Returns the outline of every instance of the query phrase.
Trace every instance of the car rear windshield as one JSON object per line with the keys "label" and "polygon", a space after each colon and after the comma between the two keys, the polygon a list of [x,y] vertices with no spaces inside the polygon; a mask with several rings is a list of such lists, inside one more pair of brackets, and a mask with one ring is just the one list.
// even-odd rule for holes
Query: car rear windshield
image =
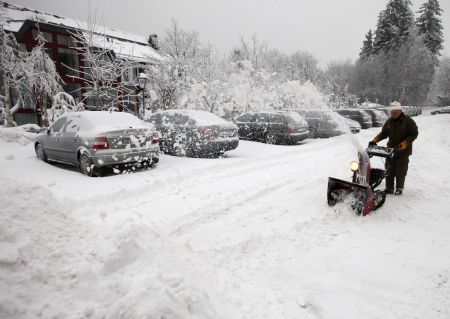
{"label": "car rear windshield", "polygon": [[131,114],[123,112],[110,112],[88,111],[83,113],[82,117],[81,130],[93,130],[97,128],[119,128],[128,127],[143,126],[142,121],[135,116]]}
{"label": "car rear windshield", "polygon": [[187,113],[188,116],[194,120],[195,120],[196,124],[201,126],[206,125],[215,125],[228,124],[228,122],[227,121],[212,113],[207,112],[203,111],[191,111]]}
{"label": "car rear windshield", "polygon": [[296,124],[300,123],[301,124],[305,124],[306,122],[302,116],[295,112],[289,112],[287,117],[288,123],[292,124]]}
{"label": "car rear windshield", "polygon": [[371,121],[371,116],[366,112],[361,110],[361,111],[358,112],[362,115],[362,118],[366,119],[370,119]]}

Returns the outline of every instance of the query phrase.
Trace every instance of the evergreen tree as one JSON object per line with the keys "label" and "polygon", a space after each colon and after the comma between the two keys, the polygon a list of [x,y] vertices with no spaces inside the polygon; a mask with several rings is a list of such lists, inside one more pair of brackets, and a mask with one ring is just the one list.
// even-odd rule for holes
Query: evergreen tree
{"label": "evergreen tree", "polygon": [[411,0],[389,0],[385,9],[380,13],[375,33],[374,48],[374,53],[378,54],[382,51],[386,52],[398,48],[406,42],[409,37],[411,28],[414,26],[414,16],[411,7]]}
{"label": "evergreen tree", "polygon": [[383,10],[379,15],[377,25],[375,32],[375,37],[373,41],[373,50],[374,54],[378,55],[381,51],[388,51],[389,45],[393,37],[393,32],[392,27],[386,15],[386,10]]}
{"label": "evergreen tree", "polygon": [[443,37],[441,20],[438,18],[441,14],[442,10],[440,7],[438,0],[429,0],[422,5],[418,13],[420,14],[416,24],[418,29],[418,34],[423,36],[423,40],[425,44],[429,51],[435,55],[439,55],[440,50],[443,48]]}
{"label": "evergreen tree", "polygon": [[370,31],[366,34],[366,38],[363,42],[363,47],[361,48],[360,57],[361,61],[367,61],[373,54],[373,37],[372,30],[368,30]]}

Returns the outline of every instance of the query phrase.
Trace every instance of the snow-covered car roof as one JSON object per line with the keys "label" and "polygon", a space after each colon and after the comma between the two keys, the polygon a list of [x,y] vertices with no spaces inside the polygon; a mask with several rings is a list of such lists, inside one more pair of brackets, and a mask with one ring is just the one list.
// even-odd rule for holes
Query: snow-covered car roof
{"label": "snow-covered car roof", "polygon": [[198,110],[176,109],[171,109],[173,110],[168,110],[160,112],[160,113],[165,114],[182,114],[188,116],[193,119],[195,120],[198,125],[214,125],[231,124],[222,118],[212,113],[204,111]]}
{"label": "snow-covered car roof", "polygon": [[148,126],[144,124],[141,120],[132,114],[124,112],[95,111],[94,111],[84,111],[80,112],[73,112],[65,114],[68,118],[80,116],[82,120],[82,129],[86,131],[99,130],[117,129],[130,128],[147,128]]}
{"label": "snow-covered car roof", "polygon": [[[166,59],[155,51],[147,42],[147,37],[133,34],[98,25],[93,28],[97,31],[93,39],[93,46],[114,51],[117,56],[139,60],[153,59],[160,61]],[[27,20],[34,21],[51,25],[58,27],[65,27],[69,29],[82,30],[87,30],[87,23],[82,21],[43,12],[36,10],[7,3],[3,3],[4,17],[5,22],[3,26],[5,30],[18,33]]]}

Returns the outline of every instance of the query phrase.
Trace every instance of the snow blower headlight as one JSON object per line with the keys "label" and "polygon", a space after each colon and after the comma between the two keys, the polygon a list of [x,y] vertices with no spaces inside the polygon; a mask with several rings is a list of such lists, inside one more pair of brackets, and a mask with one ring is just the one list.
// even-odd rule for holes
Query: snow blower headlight
{"label": "snow blower headlight", "polygon": [[350,169],[354,172],[358,171],[359,167],[359,163],[355,161],[352,161],[350,165]]}

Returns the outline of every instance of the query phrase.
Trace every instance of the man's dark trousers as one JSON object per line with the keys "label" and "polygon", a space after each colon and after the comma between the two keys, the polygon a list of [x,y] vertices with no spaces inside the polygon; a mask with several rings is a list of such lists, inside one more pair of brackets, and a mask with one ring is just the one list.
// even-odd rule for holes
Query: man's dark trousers
{"label": "man's dark trousers", "polygon": [[404,156],[400,157],[395,157],[391,159],[387,159],[385,164],[386,172],[386,191],[394,191],[394,180],[396,183],[396,190],[403,190],[404,186],[405,179],[408,171],[409,156]]}

